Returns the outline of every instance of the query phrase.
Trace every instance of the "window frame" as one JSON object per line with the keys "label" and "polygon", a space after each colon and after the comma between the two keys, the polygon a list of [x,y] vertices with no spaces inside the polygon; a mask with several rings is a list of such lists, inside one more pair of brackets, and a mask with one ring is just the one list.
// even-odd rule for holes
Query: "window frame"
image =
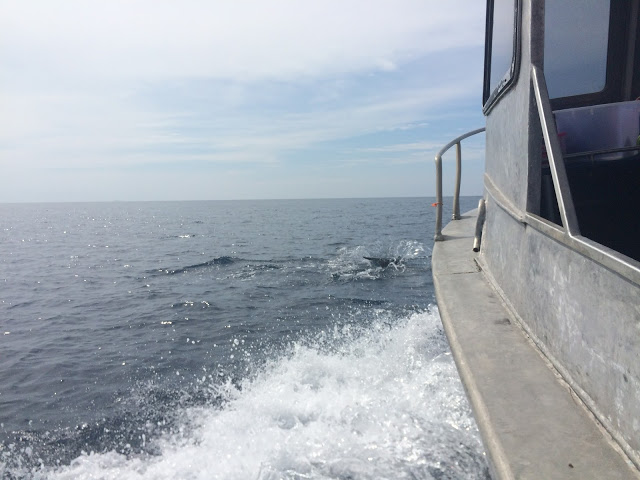
{"label": "window frame", "polygon": [[521,0],[513,0],[514,6],[514,31],[513,46],[511,64],[509,69],[500,80],[494,89],[490,92],[491,78],[491,62],[493,31],[494,0],[488,0],[486,14],[484,77],[483,94],[483,113],[486,115],[506,92],[514,85],[519,73],[521,52],[521,41],[520,37],[521,31]]}

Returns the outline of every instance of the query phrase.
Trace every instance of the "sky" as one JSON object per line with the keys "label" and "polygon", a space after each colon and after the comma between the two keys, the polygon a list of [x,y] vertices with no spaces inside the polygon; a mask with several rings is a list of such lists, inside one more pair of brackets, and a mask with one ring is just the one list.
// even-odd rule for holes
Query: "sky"
{"label": "sky", "polygon": [[[106,0],[0,0],[0,202],[112,201],[431,196],[435,193],[434,155],[448,140],[485,124],[481,110],[485,5],[476,0],[230,0]],[[462,194],[481,195],[484,160],[484,137],[464,142]],[[455,151],[445,157],[444,193],[452,193]]]}

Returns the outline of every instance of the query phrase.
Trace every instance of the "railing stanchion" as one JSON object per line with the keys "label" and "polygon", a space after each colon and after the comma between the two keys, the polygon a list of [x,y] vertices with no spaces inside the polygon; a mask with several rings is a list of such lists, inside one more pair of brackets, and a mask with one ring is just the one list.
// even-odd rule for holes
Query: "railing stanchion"
{"label": "railing stanchion", "polygon": [[459,201],[461,178],[461,142],[456,142],[456,181],[454,197],[453,202],[453,209],[452,220],[460,220],[460,210]]}
{"label": "railing stanchion", "polygon": [[435,156],[436,170],[436,201],[435,205],[436,209],[436,223],[434,241],[440,241],[444,239],[442,235],[442,175],[442,159],[440,153]]}

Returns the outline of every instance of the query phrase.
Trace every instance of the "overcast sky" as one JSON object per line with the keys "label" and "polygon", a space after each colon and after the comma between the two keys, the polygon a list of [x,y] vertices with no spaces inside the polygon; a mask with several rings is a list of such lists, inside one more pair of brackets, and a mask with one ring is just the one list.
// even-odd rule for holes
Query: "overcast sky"
{"label": "overcast sky", "polygon": [[[434,195],[433,156],[442,145],[463,132],[484,125],[481,102],[485,5],[476,0],[316,0],[236,0],[232,1],[160,0],[0,0],[0,202],[148,200],[426,196]],[[463,194],[481,194],[484,139],[463,146],[464,161]],[[452,157],[444,167],[452,170]]]}

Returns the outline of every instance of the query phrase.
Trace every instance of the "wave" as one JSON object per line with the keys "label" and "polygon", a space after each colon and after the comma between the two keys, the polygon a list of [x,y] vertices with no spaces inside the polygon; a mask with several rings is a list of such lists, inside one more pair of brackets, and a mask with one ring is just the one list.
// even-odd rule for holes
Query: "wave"
{"label": "wave", "polygon": [[404,273],[408,266],[418,263],[423,264],[428,257],[423,244],[417,241],[403,240],[390,245],[375,244],[370,246],[340,247],[333,258],[328,260],[327,265],[331,279],[343,282],[366,280],[377,280],[398,274]]}
{"label": "wave", "polygon": [[[237,382],[229,380],[204,382],[202,388],[213,392],[214,402],[176,408],[176,427],[162,435],[141,437],[145,449],[136,453],[114,449],[101,453],[83,452],[66,466],[51,466],[32,469],[28,474],[33,478],[67,479],[78,478],[113,479],[252,479],[267,480],[282,478],[294,479],[359,478],[489,479],[482,446],[445,340],[436,309],[417,313],[398,319],[383,313],[367,329],[347,324],[320,331],[311,338],[293,343],[285,353],[269,361],[255,373]],[[0,473],[4,473],[0,458]]]}
{"label": "wave", "polygon": [[180,302],[174,303],[169,306],[172,308],[178,308],[183,307],[190,308],[195,306],[198,308],[210,308],[213,303],[209,301],[203,300],[195,302],[191,300],[181,300]]}
{"label": "wave", "polygon": [[230,275],[234,278],[249,278],[258,273],[281,269],[282,267],[276,264],[274,260],[266,261],[245,260],[229,256],[220,256],[204,262],[174,269],[166,268],[152,271],[148,273],[174,275],[178,275],[209,268],[211,267],[226,266],[237,264],[244,264],[240,270]]}
{"label": "wave", "polygon": [[369,306],[379,306],[384,305],[390,303],[386,300],[374,300],[370,299],[352,298],[344,298],[336,297],[336,301],[342,302],[346,304],[360,305]]}
{"label": "wave", "polygon": [[238,259],[228,256],[219,256],[221,257],[214,258],[208,261],[175,269],[164,269],[154,270],[153,273],[158,273],[158,272],[172,275],[177,274],[182,274],[191,271],[213,266],[218,265],[230,265],[236,262]]}

